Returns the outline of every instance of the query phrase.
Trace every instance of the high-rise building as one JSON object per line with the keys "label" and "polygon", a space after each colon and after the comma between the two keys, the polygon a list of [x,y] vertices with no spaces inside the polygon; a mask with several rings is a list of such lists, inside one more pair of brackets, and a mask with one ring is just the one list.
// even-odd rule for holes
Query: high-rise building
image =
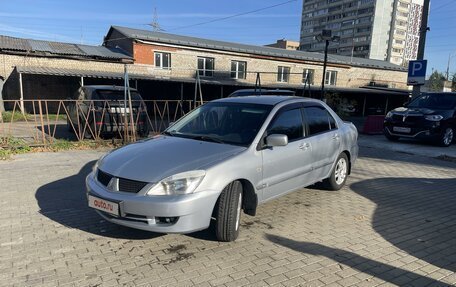
{"label": "high-rise building", "polygon": [[420,26],[423,7],[423,0],[303,0],[303,7],[300,40],[300,50],[324,52],[325,43],[317,41],[317,35],[321,34],[323,30],[331,30],[333,36],[339,36],[339,41],[331,42],[328,50],[329,54],[334,54],[383,60],[399,65],[406,65],[409,60],[416,59],[418,47]]}

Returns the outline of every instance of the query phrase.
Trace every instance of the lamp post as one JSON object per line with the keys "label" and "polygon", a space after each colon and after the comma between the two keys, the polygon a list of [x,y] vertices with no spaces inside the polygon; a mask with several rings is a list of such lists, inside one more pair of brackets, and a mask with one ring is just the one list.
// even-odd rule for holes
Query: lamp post
{"label": "lamp post", "polygon": [[326,101],[325,94],[325,79],[326,73],[327,59],[328,49],[330,41],[333,42],[337,42],[341,39],[340,38],[339,36],[332,36],[332,31],[330,30],[322,30],[322,33],[316,36],[316,39],[320,42],[325,41],[324,61],[323,66],[323,73],[321,85],[321,99],[325,101]]}

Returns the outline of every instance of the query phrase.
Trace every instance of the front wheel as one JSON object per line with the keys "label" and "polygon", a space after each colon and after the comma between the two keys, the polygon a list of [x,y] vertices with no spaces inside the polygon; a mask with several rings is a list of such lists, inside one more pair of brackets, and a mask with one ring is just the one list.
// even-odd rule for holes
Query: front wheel
{"label": "front wheel", "polygon": [[454,138],[454,130],[450,127],[448,127],[444,129],[440,136],[439,141],[439,145],[446,147],[450,146]]}
{"label": "front wheel", "polygon": [[242,205],[242,184],[238,181],[234,181],[224,188],[218,200],[215,217],[216,219],[216,236],[219,241],[228,242],[236,240],[239,234],[240,221]]}
{"label": "front wheel", "polygon": [[385,137],[390,141],[398,141],[399,139],[399,137],[397,136],[391,135],[385,128],[384,133]]}
{"label": "front wheel", "polygon": [[338,158],[335,166],[329,177],[323,181],[323,183],[324,187],[330,190],[337,190],[341,189],[344,185],[346,181],[348,174],[349,168],[349,164],[347,155],[345,153],[341,153]]}

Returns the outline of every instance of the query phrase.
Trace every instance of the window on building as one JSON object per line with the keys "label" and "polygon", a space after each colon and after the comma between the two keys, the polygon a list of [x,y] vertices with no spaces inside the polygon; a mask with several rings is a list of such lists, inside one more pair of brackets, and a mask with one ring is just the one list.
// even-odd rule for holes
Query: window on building
{"label": "window on building", "polygon": [[280,82],[287,82],[289,81],[290,69],[289,67],[279,66],[278,68],[277,81]]}
{"label": "window on building", "polygon": [[198,72],[200,76],[212,77],[214,72],[214,62],[215,62],[214,58],[202,57],[198,57],[197,63],[198,65]]}
{"label": "window on building", "polygon": [[315,84],[314,83],[314,70],[312,69],[304,69],[303,73],[303,77],[302,82],[305,84],[309,83],[311,85]]}
{"label": "window on building", "polygon": [[170,53],[158,52],[154,52],[155,63],[155,67],[157,68],[164,69],[170,69],[171,67],[171,55]]}
{"label": "window on building", "polygon": [[231,61],[231,78],[238,79],[245,79],[246,77],[246,69],[247,63],[243,61]]}
{"label": "window on building", "polygon": [[337,79],[337,71],[333,71],[329,70],[330,71],[326,71],[325,78],[325,84],[328,85],[336,85]]}

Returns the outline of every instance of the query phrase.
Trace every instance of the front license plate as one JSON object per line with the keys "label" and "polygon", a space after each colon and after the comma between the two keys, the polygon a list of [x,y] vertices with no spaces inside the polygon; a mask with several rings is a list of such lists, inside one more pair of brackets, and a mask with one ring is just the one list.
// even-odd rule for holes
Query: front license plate
{"label": "front license plate", "polygon": [[393,131],[398,132],[405,133],[409,133],[411,132],[411,128],[405,127],[393,127]]}
{"label": "front license plate", "polygon": [[102,199],[89,195],[88,200],[88,206],[102,211],[118,216],[119,216],[119,205],[116,203]]}

